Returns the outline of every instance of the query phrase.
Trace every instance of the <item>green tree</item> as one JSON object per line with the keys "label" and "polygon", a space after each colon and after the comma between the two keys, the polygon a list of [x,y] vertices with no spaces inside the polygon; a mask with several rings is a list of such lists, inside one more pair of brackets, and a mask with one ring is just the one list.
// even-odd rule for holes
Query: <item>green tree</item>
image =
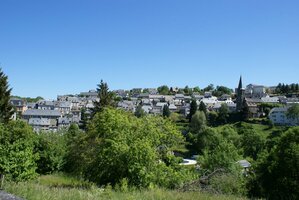
{"label": "green tree", "polygon": [[[281,137],[277,145],[276,145],[271,149],[270,153],[264,153],[260,156],[254,169],[255,173],[253,175],[250,183],[251,187],[250,195],[259,197],[263,197],[267,199],[297,199],[299,195],[299,181],[298,183],[299,175],[299,129],[297,126],[296,128],[292,128],[285,132]],[[256,184],[253,186],[251,185]]]}
{"label": "green tree", "polygon": [[38,154],[34,153],[34,149],[36,141],[36,136],[31,127],[24,122],[20,121],[9,121],[6,125],[0,124],[0,174],[4,174],[10,179],[16,181],[22,181],[34,178],[37,176],[36,172],[37,166],[36,162],[38,158]]}
{"label": "green tree", "polygon": [[205,114],[206,116],[207,114],[207,108],[204,102],[202,100],[199,105],[199,111],[203,111]]}
{"label": "green tree", "polygon": [[265,146],[266,139],[263,137],[261,133],[259,133],[252,129],[245,129],[242,135],[241,136],[241,146],[244,152],[244,157],[250,157],[255,160],[257,159],[259,154],[263,149]]}
{"label": "green tree", "polygon": [[136,109],[134,113],[135,116],[139,118],[143,117],[147,114],[146,113],[142,108],[142,104],[139,104],[136,108]]}
{"label": "green tree", "polygon": [[286,116],[291,119],[296,120],[297,124],[298,123],[299,117],[299,104],[295,104],[293,105],[289,108],[288,108]]}
{"label": "green tree", "polygon": [[81,169],[83,176],[89,180],[95,182],[100,185],[112,184],[113,185],[120,183],[122,180],[127,179],[129,185],[133,185],[137,187],[148,187],[151,185],[160,185],[165,186],[165,181],[161,178],[176,176],[176,173],[180,173],[179,170],[173,171],[180,168],[178,164],[168,163],[169,157],[174,158],[170,152],[176,146],[183,143],[183,138],[181,134],[177,129],[175,125],[161,117],[153,116],[149,116],[141,118],[137,118],[133,115],[125,111],[114,109],[106,108],[101,112],[96,114],[89,126],[87,135],[82,138],[82,142],[84,153],[79,154],[84,157],[78,160],[85,162]]}
{"label": "green tree", "polygon": [[65,162],[66,148],[66,141],[64,135],[64,130],[57,132],[43,132],[38,135],[38,142],[35,148],[39,154],[39,159],[37,162],[38,167],[37,172],[40,174],[46,174],[62,170]]}
{"label": "green tree", "polygon": [[192,88],[189,88],[188,84],[186,87],[185,85],[184,92],[186,95],[191,95],[192,93]]}
{"label": "green tree", "polygon": [[98,112],[102,111],[102,109],[109,106],[113,106],[113,96],[114,96],[113,92],[109,91],[109,88],[107,83],[102,80],[101,80],[100,84],[99,84],[97,89],[99,101],[94,101],[93,115],[94,114]]}
{"label": "green tree", "polygon": [[229,116],[229,110],[227,104],[224,103],[220,105],[222,106],[219,108],[218,117],[219,122],[223,124],[227,123],[227,120]]}
{"label": "green tree", "polygon": [[4,74],[1,68],[0,69],[0,123],[3,122],[8,122],[12,116],[14,112],[13,106],[10,103],[10,94],[12,89],[9,89],[8,81],[8,77]]}
{"label": "green tree", "polygon": [[206,126],[206,119],[205,114],[201,111],[197,111],[192,117],[190,124],[190,129],[191,133],[196,134],[197,134],[203,130]]}
{"label": "green tree", "polygon": [[197,103],[195,99],[192,99],[190,106],[190,112],[188,118],[189,118],[189,122],[191,122],[192,116],[196,113],[197,109],[198,108]]}
{"label": "green tree", "polygon": [[159,94],[164,95],[168,95],[170,91],[168,86],[164,85],[159,87],[158,86],[158,90],[157,88]]}
{"label": "green tree", "polygon": [[207,114],[207,119],[209,126],[216,126],[218,123],[218,113],[214,111],[212,111]]}
{"label": "green tree", "polygon": [[213,84],[209,84],[206,88],[202,89],[206,92],[215,90],[214,89],[214,85]]}
{"label": "green tree", "polygon": [[193,88],[193,92],[201,93],[201,89],[197,86]]}
{"label": "green tree", "polygon": [[167,117],[168,118],[169,117],[171,113],[169,109],[169,106],[168,105],[164,105],[163,108],[163,117]]}

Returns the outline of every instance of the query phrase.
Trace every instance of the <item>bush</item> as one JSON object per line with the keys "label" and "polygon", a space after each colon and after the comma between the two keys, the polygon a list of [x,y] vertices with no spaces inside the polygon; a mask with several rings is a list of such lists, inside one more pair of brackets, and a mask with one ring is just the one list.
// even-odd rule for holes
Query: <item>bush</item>
{"label": "bush", "polygon": [[41,132],[38,136],[38,142],[36,146],[36,151],[39,153],[40,157],[38,161],[37,162],[38,168],[37,172],[41,174],[46,174],[51,173],[56,171],[60,171],[63,167],[65,162],[66,146],[66,140],[65,142],[64,132],[61,131],[56,133],[54,132]]}
{"label": "bush", "polygon": [[6,125],[0,124],[0,174],[5,174],[7,178],[16,181],[21,181],[31,179],[37,176],[36,171],[37,168],[36,161],[38,158],[38,154],[34,153],[34,145],[36,141],[36,136],[31,127],[24,122],[20,121],[11,121]]}

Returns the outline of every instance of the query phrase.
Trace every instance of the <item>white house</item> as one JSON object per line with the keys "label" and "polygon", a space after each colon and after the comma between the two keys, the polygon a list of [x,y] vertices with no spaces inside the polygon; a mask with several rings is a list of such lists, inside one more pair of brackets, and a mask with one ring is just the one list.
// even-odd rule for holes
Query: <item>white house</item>
{"label": "white house", "polygon": [[281,125],[299,125],[299,119],[293,119],[289,118],[286,116],[289,106],[284,106],[286,107],[277,107],[272,109],[269,114],[269,118],[274,124]]}

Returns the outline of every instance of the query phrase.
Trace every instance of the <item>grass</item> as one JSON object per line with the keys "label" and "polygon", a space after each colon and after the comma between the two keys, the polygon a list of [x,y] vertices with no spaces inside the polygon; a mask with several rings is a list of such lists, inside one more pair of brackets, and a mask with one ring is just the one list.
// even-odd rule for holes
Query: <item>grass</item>
{"label": "grass", "polygon": [[166,199],[173,200],[219,200],[242,199],[233,196],[213,195],[205,193],[195,192],[181,192],[174,190],[157,189],[145,190],[130,190],[126,192],[112,190],[110,186],[104,189],[97,187],[93,184],[83,181],[61,174],[53,175],[41,176],[38,180],[26,182],[18,183],[6,183],[4,187],[6,191],[15,195],[23,198],[27,200],[97,200],[101,199],[122,200],[168,200]]}

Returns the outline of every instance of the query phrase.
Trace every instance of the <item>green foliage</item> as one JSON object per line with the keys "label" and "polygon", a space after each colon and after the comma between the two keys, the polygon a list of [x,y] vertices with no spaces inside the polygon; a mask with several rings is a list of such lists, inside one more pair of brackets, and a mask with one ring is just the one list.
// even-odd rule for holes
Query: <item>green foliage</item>
{"label": "green foliage", "polygon": [[288,110],[286,116],[291,119],[296,120],[298,121],[299,117],[299,104],[295,104],[291,106]]}
{"label": "green foliage", "polygon": [[14,112],[13,106],[10,103],[10,94],[12,89],[9,89],[8,81],[8,77],[4,74],[1,68],[0,69],[0,123],[5,123],[9,121],[12,116]]}
{"label": "green foliage", "polygon": [[257,196],[262,196],[268,199],[297,199],[299,195],[299,182],[298,184],[299,176],[299,127],[289,129],[283,134],[277,144],[271,149],[269,153],[265,152],[260,156],[254,170],[256,173],[252,175],[252,180],[250,184],[255,186],[251,186],[251,191],[250,195]]}
{"label": "green foliage", "polygon": [[159,94],[164,95],[168,95],[170,92],[169,87],[165,85],[161,86],[157,88]]}
{"label": "green foliage", "polygon": [[206,126],[206,118],[204,112],[200,111],[197,111],[192,117],[190,124],[190,129],[191,133],[196,134],[202,131]]}
{"label": "green foliage", "polygon": [[215,90],[214,90],[212,94],[217,97],[219,97],[223,95],[224,94],[226,94],[231,95],[232,93],[232,89],[228,88],[224,86],[217,86]]}
{"label": "green foliage", "polygon": [[246,181],[245,177],[241,174],[239,170],[236,170],[232,172],[218,174],[212,177],[209,183],[210,191],[211,189],[213,193],[220,194],[233,195],[240,196],[245,196],[247,192],[246,185]]}
{"label": "green foliage", "polygon": [[142,109],[142,105],[140,103],[136,108],[135,112],[134,113],[136,117],[140,118],[145,116],[146,114],[146,112]]}
{"label": "green foliage", "polygon": [[241,146],[244,152],[244,157],[250,157],[255,160],[257,159],[258,155],[263,149],[265,146],[266,139],[254,129],[245,129],[243,132],[242,136],[241,134]]}
{"label": "green foliage", "polygon": [[122,180],[118,187],[114,190],[110,187],[98,188],[81,180],[77,180],[71,177],[59,174],[42,176],[36,181],[33,181],[18,183],[9,182],[5,184],[5,190],[24,199],[33,200],[49,199],[62,200],[97,200],[102,199],[121,200],[125,199],[128,200],[151,200],[155,199],[160,200],[199,200],[203,199],[208,200],[220,200],[243,199],[236,196],[220,195],[215,195],[202,192],[182,192],[175,190],[168,190],[161,188],[155,188],[143,190],[138,190],[130,187],[126,189],[126,179]]}
{"label": "green foliage", "polygon": [[207,108],[203,101],[201,101],[199,107],[199,111],[203,111],[207,116]]}
{"label": "green foliage", "polygon": [[39,154],[39,159],[37,162],[38,167],[37,172],[40,174],[46,174],[62,170],[63,167],[65,162],[66,148],[66,140],[64,136],[64,132],[62,131],[58,131],[60,132],[41,132],[38,136],[38,142],[36,146],[36,150]]}
{"label": "green foliage", "polygon": [[109,90],[108,84],[102,80],[98,86],[97,90],[98,94],[99,102],[95,101],[94,104],[95,107],[93,109],[94,114],[98,112],[103,111],[101,110],[108,106],[113,106],[114,93],[110,91]]}
{"label": "green foliage", "polygon": [[219,108],[218,117],[218,121],[223,124],[226,124],[229,116],[229,110],[227,104],[223,103],[225,104],[221,104],[221,107]]}
{"label": "green foliage", "polygon": [[168,105],[164,105],[163,108],[163,117],[169,117],[171,113],[169,109],[169,106]]}
{"label": "green foliage", "polygon": [[236,163],[240,157],[236,148],[233,144],[223,139],[222,139],[217,146],[215,145],[212,149],[211,147],[203,150],[203,155],[199,157],[199,162],[202,167],[212,172],[217,169],[224,169],[228,171],[232,171],[236,170],[239,166]]}
{"label": "green foliage", "polygon": [[189,121],[190,122],[191,122],[192,116],[196,113],[197,109],[197,103],[195,99],[192,99],[190,106]]}
{"label": "green foliage", "polygon": [[208,113],[207,116],[208,125],[211,126],[216,126],[218,123],[218,113],[214,111],[212,111]]}
{"label": "green foliage", "polygon": [[[80,138],[81,152],[78,156],[79,157],[71,160],[78,160],[82,163],[81,172],[77,172],[78,175],[83,174],[84,177],[91,181],[95,182],[100,185],[112,184],[113,185],[119,184],[124,178],[128,180],[129,185],[133,185],[137,187],[149,187],[153,184],[156,185],[163,185],[164,180],[158,179],[157,173],[162,173],[157,169],[160,169],[161,165],[165,165],[165,169],[172,168],[172,165],[167,165],[166,162],[171,155],[171,151],[174,147],[183,142],[183,138],[180,133],[170,121],[156,116],[149,116],[141,118],[137,118],[131,114],[124,111],[105,108],[102,112],[98,113],[93,119],[86,135]],[[179,170],[173,172],[179,173]]]}
{"label": "green foliage", "polygon": [[36,141],[36,136],[32,130],[33,129],[24,122],[20,121],[11,121],[6,125],[0,124],[0,174],[5,174],[9,179],[17,181],[21,181],[31,179],[36,177],[36,167],[37,169],[36,160],[38,159],[38,155],[34,153],[34,145]]}

